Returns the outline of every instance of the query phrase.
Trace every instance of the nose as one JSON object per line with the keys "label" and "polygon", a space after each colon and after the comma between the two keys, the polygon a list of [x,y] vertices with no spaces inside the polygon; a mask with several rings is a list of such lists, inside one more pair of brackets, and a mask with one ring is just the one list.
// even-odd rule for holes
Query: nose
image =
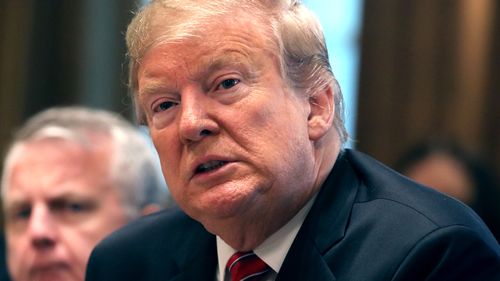
{"label": "nose", "polygon": [[208,136],[214,135],[219,132],[219,127],[217,122],[213,118],[214,109],[211,107],[212,103],[210,99],[205,94],[198,90],[187,90],[182,96],[180,117],[179,120],[179,134],[182,142],[186,144],[190,143],[197,142]]}
{"label": "nose", "polygon": [[29,223],[28,230],[32,245],[35,249],[42,250],[50,248],[55,245],[56,237],[56,225],[52,216],[49,209],[45,206],[34,206],[31,212]]}

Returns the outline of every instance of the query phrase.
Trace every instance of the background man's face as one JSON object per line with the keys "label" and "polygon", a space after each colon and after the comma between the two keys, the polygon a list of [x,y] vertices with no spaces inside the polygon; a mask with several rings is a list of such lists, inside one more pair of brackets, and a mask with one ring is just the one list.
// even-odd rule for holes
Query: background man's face
{"label": "background man's face", "polygon": [[21,154],[12,167],[10,180],[5,188],[4,194],[5,225],[8,256],[8,266],[11,275],[15,281],[34,280],[68,281],[83,280],[85,269],[91,250],[108,233],[125,223],[125,219],[120,199],[109,181],[108,169],[111,147],[107,142],[100,142],[95,150],[89,151],[78,144],[62,140],[47,139],[31,142],[21,148]]}

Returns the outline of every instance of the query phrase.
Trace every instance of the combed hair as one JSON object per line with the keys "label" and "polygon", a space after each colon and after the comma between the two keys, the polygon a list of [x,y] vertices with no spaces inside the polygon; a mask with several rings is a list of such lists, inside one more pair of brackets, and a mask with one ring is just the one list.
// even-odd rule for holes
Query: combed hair
{"label": "combed hair", "polygon": [[[189,38],[201,36],[200,32],[207,24],[212,23],[222,16],[238,11],[250,14],[259,22],[269,28],[269,45],[277,50],[283,78],[287,80],[292,88],[310,97],[329,86],[333,87],[335,108],[334,125],[343,144],[348,137],[344,122],[344,109],[342,92],[330,66],[327,50],[322,28],[316,17],[298,0],[153,0],[141,9],[137,13],[128,27],[126,37],[129,61],[129,87],[134,101],[137,94],[137,71],[141,61],[146,52],[153,47],[160,44],[175,42]],[[136,103],[136,111],[140,122],[145,122],[145,115]]]}
{"label": "combed hair", "polygon": [[106,111],[81,107],[56,107],[41,112],[33,116],[17,132],[6,154],[2,176],[2,194],[9,181],[10,171],[18,155],[19,148],[24,144],[41,139],[61,139],[77,143],[89,149],[93,145],[91,136],[97,135],[106,137],[112,143],[111,161],[109,173],[111,179],[121,197],[126,215],[130,218],[138,217],[142,208],[149,204],[156,204],[164,207],[168,205],[170,198],[159,168],[156,156],[145,137],[139,130],[117,114]]}

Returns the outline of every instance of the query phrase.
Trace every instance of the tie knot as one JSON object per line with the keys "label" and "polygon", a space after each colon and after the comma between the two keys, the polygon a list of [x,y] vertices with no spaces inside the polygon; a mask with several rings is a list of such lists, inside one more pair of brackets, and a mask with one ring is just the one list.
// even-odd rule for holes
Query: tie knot
{"label": "tie knot", "polygon": [[230,273],[232,281],[238,281],[253,280],[252,278],[260,276],[266,273],[270,269],[265,262],[260,259],[255,253],[251,252],[236,252],[228,261],[226,267]]}

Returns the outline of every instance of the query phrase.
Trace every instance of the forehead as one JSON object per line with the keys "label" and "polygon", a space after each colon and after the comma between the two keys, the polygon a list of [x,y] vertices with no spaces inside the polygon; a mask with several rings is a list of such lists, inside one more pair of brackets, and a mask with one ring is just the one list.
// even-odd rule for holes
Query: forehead
{"label": "forehead", "polygon": [[[138,53],[135,58],[139,58],[151,47],[158,43],[173,42],[178,42],[187,38],[202,37],[207,33],[216,33],[221,34],[228,33],[232,31],[247,32],[252,33],[256,37],[268,32],[272,32],[271,23],[273,18],[270,13],[256,2],[249,1],[251,5],[245,1],[230,1],[226,2],[216,1],[182,1],[182,4],[172,1],[166,4],[159,2],[154,3],[143,12],[133,21],[132,28],[134,35],[129,38],[132,51],[137,47],[143,51]],[[210,36],[202,41],[213,41],[211,37]]]}
{"label": "forehead", "polygon": [[109,152],[105,151],[106,144],[102,143],[103,147],[95,150],[89,149],[78,143],[71,141],[59,139],[45,139],[31,142],[25,144],[20,147],[15,158],[12,163],[10,171],[9,180],[3,192],[6,201],[20,197],[26,197],[30,196],[41,195],[49,197],[64,193],[97,193],[108,180]]}
{"label": "forehead", "polygon": [[[173,34],[168,40],[163,35],[158,35],[159,40],[150,47],[138,64],[137,78],[146,78],[154,76],[157,72],[173,74],[168,77],[163,76],[164,79],[169,78],[177,82],[184,72],[193,76],[199,72],[210,73],[210,70],[222,68],[227,65],[251,65],[258,66],[277,62],[276,57],[276,48],[266,27],[253,21],[246,15],[240,18],[222,19],[215,20],[197,30],[192,34],[179,39]],[[190,77],[195,79],[198,77]]]}

